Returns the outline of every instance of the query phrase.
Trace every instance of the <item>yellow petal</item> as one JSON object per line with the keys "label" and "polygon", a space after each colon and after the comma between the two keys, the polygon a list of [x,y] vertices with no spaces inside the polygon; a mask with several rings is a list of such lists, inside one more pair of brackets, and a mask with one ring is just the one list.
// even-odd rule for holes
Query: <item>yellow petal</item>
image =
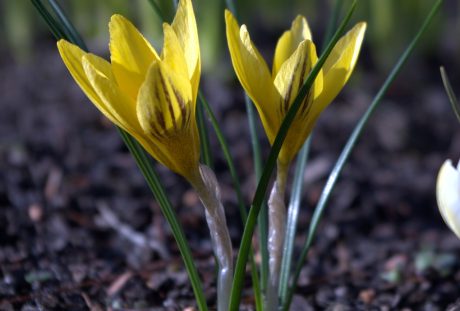
{"label": "yellow petal", "polygon": [[186,79],[189,79],[188,68],[186,62],[186,60],[179,41],[172,27],[164,22],[163,26],[164,34],[164,44],[162,52],[162,59],[164,63],[168,65],[169,68],[179,75]]}
{"label": "yellow petal", "polygon": [[315,108],[322,110],[336,97],[347,81],[351,74],[357,61],[364,36],[366,28],[366,23],[361,22],[356,25],[345,35],[339,40],[323,66],[324,78],[324,86],[323,91],[315,104]]}
{"label": "yellow petal", "polygon": [[142,35],[131,22],[122,16],[117,14],[112,16],[109,24],[110,38],[110,46],[112,69],[120,88],[134,100],[136,99],[139,88],[143,81],[148,68],[153,61],[159,59],[158,55],[148,41]]}
{"label": "yellow petal", "polygon": [[276,123],[279,123],[276,108],[280,99],[280,96],[275,88],[269,71],[266,63],[263,59],[259,52],[252,42],[244,24],[239,30],[239,25],[233,16],[227,9],[225,12],[227,41],[233,66],[237,76],[244,89],[255,104],[265,128],[272,126]]}
{"label": "yellow petal", "polygon": [[88,97],[93,103],[100,101],[99,97],[97,96],[87,78],[82,65],[82,57],[88,53],[85,52],[77,46],[62,39],[58,41],[57,46],[62,59],[64,63],[68,69],[70,73],[76,82]]}
{"label": "yellow petal", "polygon": [[[306,78],[317,61],[316,49],[314,44],[310,40],[305,40],[299,44],[298,48],[295,51],[283,64],[278,72],[274,82],[275,86],[280,94],[282,99],[281,105],[279,106],[282,116],[286,113],[297,95],[299,90],[302,86]],[[320,72],[317,77],[313,86],[311,93],[314,96],[309,99],[314,99],[322,89],[322,72]]]}
{"label": "yellow petal", "polygon": [[95,104],[104,114],[112,116],[111,121],[134,136],[140,131],[139,123],[138,123],[136,115],[135,106],[133,100],[121,92],[112,73],[110,64],[103,59],[95,55],[89,54],[83,56],[82,61],[84,70],[93,89],[100,99],[99,103]]}
{"label": "yellow petal", "polygon": [[199,42],[196,21],[191,0],[180,0],[179,2],[177,11],[174,19],[171,25],[175,32],[182,48],[182,51],[185,56],[190,81],[191,81],[193,93],[193,98],[196,99],[200,77],[201,67]]}
{"label": "yellow petal", "polygon": [[190,83],[187,79],[179,75],[173,71],[167,66],[161,62],[154,62],[151,66],[149,70],[145,81],[141,87],[137,104],[137,112],[140,123],[145,132],[149,133],[157,137],[173,136],[183,128],[186,123],[190,121],[192,105],[192,93]]}
{"label": "yellow petal", "polygon": [[302,15],[298,15],[292,23],[291,29],[285,32],[280,38],[277,44],[275,51],[272,72],[272,76],[275,77],[283,63],[288,59],[297,48],[302,41],[307,40],[312,41],[311,31],[306,20]]}
{"label": "yellow petal", "polygon": [[57,45],[61,56],[66,66],[74,79],[89,99],[106,117],[114,123],[120,126],[119,118],[114,113],[112,109],[105,104],[94,89],[86,74],[86,73],[83,67],[83,57],[90,54],[83,51],[79,47],[64,40],[59,40]]}
{"label": "yellow petal", "polygon": [[[284,63],[281,67],[275,79],[275,85],[280,93],[282,98],[277,109],[280,116],[280,121],[282,121],[292,104],[310,72],[317,61],[316,49],[314,44],[308,40],[304,40],[295,51]],[[300,148],[309,134],[314,123],[311,112],[312,108],[312,103],[321,91],[323,82],[322,77],[322,72],[320,71],[308,94],[303,101],[297,114],[289,130],[279,156],[279,161],[284,164],[287,165],[297,153]],[[272,143],[278,130],[279,126],[269,139]]]}
{"label": "yellow petal", "polygon": [[137,104],[137,115],[143,130],[151,139],[160,152],[151,155],[172,170],[188,178],[190,174],[196,172],[199,159],[199,138],[195,118],[195,105],[192,98],[192,92],[190,82],[185,78],[179,75],[160,62],[154,62],[149,69],[147,75],[146,79],[140,89]]}
{"label": "yellow petal", "polygon": [[452,231],[460,238],[460,165],[455,169],[450,160],[446,160],[442,166],[439,172],[436,189],[438,207],[445,222]]}

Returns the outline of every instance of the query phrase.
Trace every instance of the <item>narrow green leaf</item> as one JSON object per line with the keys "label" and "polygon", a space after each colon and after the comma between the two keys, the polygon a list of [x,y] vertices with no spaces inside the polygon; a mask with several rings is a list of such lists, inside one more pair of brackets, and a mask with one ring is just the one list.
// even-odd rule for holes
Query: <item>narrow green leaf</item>
{"label": "narrow green leaf", "polygon": [[[268,278],[268,257],[269,257],[267,245],[268,241],[268,211],[265,207],[266,203],[265,201],[261,210],[258,216],[258,232],[259,246],[261,259],[260,274],[261,288],[262,292],[265,292]],[[257,132],[255,112],[253,104],[247,94],[245,94],[245,101],[250,133],[252,149],[253,151],[253,159],[255,171],[256,181],[258,183],[262,175],[263,166],[259,140]]]}
{"label": "narrow green leaf", "polygon": [[317,205],[315,209],[309,229],[307,238],[296,266],[291,286],[288,293],[287,299],[283,303],[283,310],[288,311],[300,273],[305,259],[316,233],[317,227],[332,191],[343,168],[348,158],[370,117],[382,99],[391,84],[397,76],[405,63],[413,51],[417,43],[439,9],[443,0],[438,0],[435,4],[416,35],[399,59],[382,86],[374,98],[371,104],[356,126],[340,155],[332,171],[329,176]]}
{"label": "narrow green leaf", "polygon": [[[251,271],[252,281],[256,303],[256,310],[261,311],[263,310],[263,293],[266,287],[268,276],[268,261],[267,238],[267,227],[268,221],[267,210],[259,214],[259,244],[261,257],[260,282],[257,273],[257,269],[252,248],[249,255],[251,259]],[[251,142],[253,151],[253,157],[256,179],[258,182],[262,173],[262,164],[259,141],[255,124],[255,116],[252,104],[247,94],[245,94],[245,102],[251,138]],[[225,0],[225,4],[235,17],[238,18],[238,12],[233,0]],[[247,216],[243,216],[243,224],[246,223]]]}
{"label": "narrow green leaf", "polygon": [[340,13],[340,12],[343,6],[344,2],[343,0],[335,0],[335,3],[332,11],[332,15],[329,19],[329,21],[326,29],[326,33],[324,37],[324,41],[322,46],[322,50],[326,49],[326,44],[327,44],[334,33],[334,28],[335,30],[339,21]]}
{"label": "narrow green leaf", "polygon": [[290,201],[288,209],[286,229],[285,242],[283,252],[283,256],[280,275],[279,294],[282,302],[284,300],[287,294],[292,263],[292,257],[294,246],[297,224],[302,193],[305,167],[309,152],[311,143],[311,135],[306,141],[297,157],[297,161],[295,169],[295,174],[292,189]]}
{"label": "narrow green leaf", "polygon": [[198,99],[200,103],[206,111],[209,117],[209,119],[214,130],[229,168],[230,172],[237,196],[238,204],[241,216],[244,222],[247,216],[247,212],[245,206],[240,184],[236,169],[232,158],[230,152],[229,147],[221,130],[217,120],[209,104],[204,97],[199,90]]}
{"label": "narrow green leaf", "polygon": [[235,4],[233,0],[225,0],[226,5],[227,7],[232,13],[235,17],[236,18],[238,18],[238,13],[237,15],[238,11],[237,12],[236,8]]}
{"label": "narrow green leaf", "polygon": [[457,99],[455,94],[452,88],[450,81],[444,68],[441,65],[440,69],[441,75],[445,89],[447,94],[453,110],[458,121],[460,122],[460,112]]}
{"label": "narrow green leaf", "polygon": [[88,49],[82,38],[78,32],[70,22],[66,15],[58,3],[54,0],[48,0],[48,2],[52,8],[56,15],[61,25],[63,25],[63,29],[69,39],[76,44],[82,48],[83,50],[88,51]]}
{"label": "narrow green leaf", "polygon": [[[117,128],[124,142],[133,156],[137,164],[145,178],[149,187],[157,200],[164,215],[172,229],[173,235],[177,243],[192,285],[198,307],[203,311],[208,311],[206,301],[200,279],[184,233],[173,208],[158,177],[155,172],[149,157],[143,148],[137,142],[137,141],[126,132],[119,128]],[[50,27],[55,26],[50,24],[53,20],[50,14],[39,0],[31,0],[39,5],[35,6],[42,17],[43,17]],[[70,31],[65,24],[57,24],[69,33]],[[64,32],[59,32],[56,37],[59,39],[64,37]],[[74,45],[79,43],[73,41]],[[71,41],[73,38],[66,38]],[[52,7],[54,11],[57,7]]]}
{"label": "narrow green leaf", "polygon": [[196,108],[196,113],[197,123],[200,139],[201,156],[203,163],[212,169],[214,168],[212,153],[212,150],[210,145],[208,129],[205,120],[205,116],[202,103],[200,101]]}
{"label": "narrow green leaf", "polygon": [[238,310],[241,297],[245,270],[257,217],[265,197],[268,185],[279,154],[280,149],[289,129],[290,125],[294,119],[296,114],[299,109],[302,102],[309,91],[315,79],[333,48],[341,36],[353,13],[356,5],[356,0],[354,0],[348,13],[326,49],[310,73],[295,99],[281,125],[272,147],[261,178],[258,185],[244,230],[236,265],[234,282],[233,283],[230,304],[230,311],[236,311]]}
{"label": "narrow green leaf", "polygon": [[[238,205],[243,224],[246,223],[247,217],[247,213],[246,208],[244,203],[244,199],[241,191],[241,187],[235,166],[232,158],[230,153],[229,146],[221,130],[217,120],[209,104],[201,93],[202,92],[198,92],[198,97],[200,104],[204,107],[209,117],[209,119],[219,142],[230,172],[237,197]],[[260,290],[259,283],[256,266],[252,249],[251,249],[249,254],[251,259],[251,273],[256,301],[257,310],[261,310],[262,304],[262,295]]]}
{"label": "narrow green leaf", "polygon": [[191,281],[192,287],[199,310],[207,311],[206,299],[204,296],[202,285],[187,241],[181,225],[170,201],[166,194],[161,182],[154,170],[151,160],[139,143],[126,132],[119,128],[117,128],[124,142],[133,156],[144,177],[146,180],[149,187],[156,199],[164,216],[167,220],[170,226],[177,244]]}
{"label": "narrow green leaf", "polygon": [[156,2],[155,0],[148,0],[149,3],[159,18],[165,21],[165,15],[162,11],[160,7]]}
{"label": "narrow green leaf", "polygon": [[31,1],[34,6],[46,23],[54,37],[57,39],[64,38],[68,39],[65,33],[61,27],[55,19],[49,12],[43,4],[41,0],[31,0]]}
{"label": "narrow green leaf", "polygon": [[[289,285],[289,281],[292,265],[293,264],[292,257],[294,246],[300,205],[303,186],[303,175],[308,157],[313,133],[311,133],[297,157],[297,161],[288,210],[285,240],[281,270],[279,289],[280,300],[285,301]],[[328,24],[327,29],[322,48],[323,51],[334,33],[332,32],[338,27],[340,12],[342,8],[344,1],[340,0],[336,0]]]}

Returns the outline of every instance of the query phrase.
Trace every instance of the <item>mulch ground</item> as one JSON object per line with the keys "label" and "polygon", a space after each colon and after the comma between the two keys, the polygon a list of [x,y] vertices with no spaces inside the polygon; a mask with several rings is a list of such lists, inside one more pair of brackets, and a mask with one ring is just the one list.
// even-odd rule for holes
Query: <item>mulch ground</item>
{"label": "mulch ground", "polygon": [[[14,65],[7,56],[0,61],[0,310],[177,310],[194,306],[192,291],[170,230],[139,172],[112,125],[99,114],[69,77],[53,45],[45,43],[27,66]],[[334,192],[301,276],[292,310],[460,310],[456,305],[460,292],[460,242],[444,225],[436,207],[435,182],[438,169],[448,156],[456,161],[460,152],[460,131],[450,109],[439,78],[425,72],[437,72],[437,64],[412,62],[381,104],[353,153]],[[299,248],[303,241],[310,217],[327,175],[358,118],[365,111],[383,78],[365,67],[322,117],[315,131],[311,157],[305,175],[305,188],[299,227]],[[242,182],[245,197],[249,203],[255,189],[249,138],[241,89],[203,77],[203,87],[227,136]],[[201,275],[210,306],[215,303],[214,263],[202,208],[195,194],[181,178],[158,166],[158,171],[183,224]],[[215,156],[217,174],[220,181],[233,243],[237,247],[242,229],[229,173],[218,151]],[[251,310],[253,303],[249,287],[244,294],[245,309]],[[261,139],[267,151],[266,140],[261,131]],[[215,150],[219,150],[216,140],[212,137]]]}

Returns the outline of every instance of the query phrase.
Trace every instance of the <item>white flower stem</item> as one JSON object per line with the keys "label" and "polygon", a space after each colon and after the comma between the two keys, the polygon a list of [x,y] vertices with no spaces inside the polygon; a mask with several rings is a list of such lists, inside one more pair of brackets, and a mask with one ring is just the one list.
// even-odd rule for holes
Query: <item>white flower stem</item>
{"label": "white flower stem", "polygon": [[230,237],[227,225],[223,206],[221,202],[219,186],[215,175],[211,169],[204,165],[200,165],[199,169],[199,173],[191,182],[205,208],[205,213],[207,222],[211,237],[212,244],[215,256],[219,265],[218,269],[217,288],[217,311],[227,311],[229,306],[229,301],[233,275],[233,251]]}
{"label": "white flower stem", "polygon": [[286,209],[284,201],[288,166],[282,165],[278,161],[277,168],[277,175],[271,191],[268,203],[268,215],[269,219],[268,236],[269,268],[269,275],[265,303],[265,311],[273,311],[278,310],[278,292],[280,271],[280,267],[282,259],[285,232],[286,216]]}

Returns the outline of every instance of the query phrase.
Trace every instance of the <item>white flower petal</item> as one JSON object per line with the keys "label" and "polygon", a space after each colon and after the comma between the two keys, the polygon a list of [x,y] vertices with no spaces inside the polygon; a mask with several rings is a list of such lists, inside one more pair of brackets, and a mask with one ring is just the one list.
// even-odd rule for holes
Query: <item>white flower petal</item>
{"label": "white flower petal", "polygon": [[460,238],[460,161],[456,169],[452,164],[451,160],[446,160],[442,166],[438,174],[436,191],[437,197],[437,201],[440,212],[444,220],[451,230]]}

